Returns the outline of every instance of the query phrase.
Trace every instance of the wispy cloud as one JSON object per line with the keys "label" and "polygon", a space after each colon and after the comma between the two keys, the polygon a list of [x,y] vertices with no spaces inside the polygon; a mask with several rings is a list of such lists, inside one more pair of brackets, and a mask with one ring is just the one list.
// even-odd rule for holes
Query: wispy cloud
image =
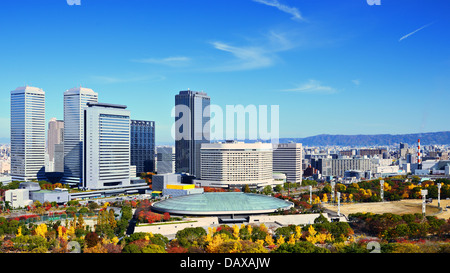
{"label": "wispy cloud", "polygon": [[151,58],[137,59],[133,60],[134,62],[145,63],[157,64],[171,66],[182,66],[188,64],[191,60],[191,58],[183,56],[173,56],[175,57],[159,58]]}
{"label": "wispy cloud", "polygon": [[231,53],[233,59],[211,70],[228,71],[247,70],[264,68],[269,67],[274,65],[278,59],[277,53],[291,49],[295,47],[287,36],[286,34],[274,31],[271,31],[264,35],[262,39],[258,39],[252,43],[254,45],[236,46],[226,42],[216,41],[210,43],[214,48],[224,52]]}
{"label": "wispy cloud", "polygon": [[273,65],[273,59],[269,55],[267,51],[260,47],[238,47],[234,46],[221,42],[213,42],[212,45],[217,49],[222,51],[229,52],[237,58],[233,62],[229,63],[218,68],[220,70],[245,70],[261,68],[267,67]]}
{"label": "wispy cloud", "polygon": [[286,5],[281,3],[277,0],[254,0],[252,1],[257,2],[265,5],[274,7],[281,11],[282,11],[291,15],[292,15],[291,19],[300,21],[304,20],[300,12],[297,8],[293,7],[290,7]]}
{"label": "wispy cloud", "polygon": [[359,79],[355,79],[351,81],[353,82],[352,83],[357,86],[359,86],[361,82]]}
{"label": "wispy cloud", "polygon": [[415,30],[414,31],[403,36],[399,39],[399,42],[407,38],[421,30],[427,27],[428,27],[434,23],[434,22],[427,24]]}
{"label": "wispy cloud", "polygon": [[282,91],[291,92],[307,93],[326,94],[332,94],[337,92],[338,91],[334,88],[329,86],[322,85],[322,83],[316,80],[310,79],[308,82],[297,86],[296,88],[280,90]]}

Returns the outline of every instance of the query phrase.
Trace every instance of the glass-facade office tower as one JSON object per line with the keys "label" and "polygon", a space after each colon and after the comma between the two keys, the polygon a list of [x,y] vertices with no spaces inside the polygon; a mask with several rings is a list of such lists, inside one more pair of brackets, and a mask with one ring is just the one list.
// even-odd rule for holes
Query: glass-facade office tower
{"label": "glass-facade office tower", "polygon": [[157,148],[156,146],[157,160],[156,169],[158,174],[174,173],[175,171],[175,147],[173,146],[158,146]]}
{"label": "glass-facade office tower", "polygon": [[139,174],[143,172],[155,172],[155,122],[153,121],[131,120],[130,136],[131,146],[131,165],[136,167],[136,173]]}
{"label": "glass-facade office tower", "polygon": [[35,179],[45,179],[45,92],[39,88],[27,86],[23,87],[19,87],[11,92],[11,175],[13,180],[28,181]]}
{"label": "glass-facade office tower", "polygon": [[84,136],[84,111],[88,102],[98,102],[98,94],[89,88],[78,87],[67,90],[64,94],[64,176],[62,180],[65,183],[76,185],[80,185],[82,181],[82,172],[81,167]]}
{"label": "glass-facade office tower", "polygon": [[130,112],[125,108],[127,106],[101,103],[87,103],[88,107],[85,109],[84,148],[84,152],[82,168],[84,173],[82,187],[84,189],[92,190],[125,187],[130,185]]}
{"label": "glass-facade office tower", "polygon": [[205,92],[189,91],[180,91],[178,95],[175,96],[175,124],[179,125],[181,120],[181,126],[175,129],[175,164],[176,172],[179,173],[184,172],[199,177],[201,172],[200,155],[201,143],[210,143],[210,113],[209,109],[210,103],[210,98]]}

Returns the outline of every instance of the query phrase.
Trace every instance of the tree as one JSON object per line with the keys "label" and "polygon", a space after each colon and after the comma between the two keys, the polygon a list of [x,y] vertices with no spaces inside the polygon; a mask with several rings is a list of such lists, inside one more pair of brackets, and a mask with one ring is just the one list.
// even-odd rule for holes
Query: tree
{"label": "tree", "polygon": [[272,188],[270,185],[266,185],[268,186],[265,186],[262,192],[263,194],[267,195],[271,195],[273,193]]}
{"label": "tree", "polygon": [[299,241],[294,244],[290,244],[286,243],[280,245],[279,247],[272,251],[272,253],[330,253],[330,250],[324,248],[318,247],[313,244],[309,242],[301,241]]}
{"label": "tree", "polygon": [[328,197],[326,193],[324,193],[322,198],[322,202],[325,203],[329,202],[328,201]]}
{"label": "tree", "polygon": [[85,242],[88,248],[93,247],[97,245],[98,242],[99,244],[100,239],[97,233],[94,232],[90,232],[86,234],[85,238]]}
{"label": "tree", "polygon": [[36,235],[45,238],[47,231],[47,225],[45,223],[41,223],[43,224],[38,225],[35,230]]}
{"label": "tree", "polygon": [[194,228],[186,228],[182,230],[177,231],[176,236],[176,238],[182,247],[187,247],[187,248],[193,245],[196,243],[198,244],[201,239],[207,235],[205,229],[204,229],[200,227],[196,227]]}

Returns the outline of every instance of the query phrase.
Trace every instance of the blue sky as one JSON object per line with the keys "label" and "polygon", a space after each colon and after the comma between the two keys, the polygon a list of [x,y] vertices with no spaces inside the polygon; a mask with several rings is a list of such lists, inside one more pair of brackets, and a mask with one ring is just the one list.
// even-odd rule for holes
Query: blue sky
{"label": "blue sky", "polygon": [[446,104],[450,98],[450,1],[381,0],[381,5],[368,5],[366,0],[331,1],[325,0],[81,0],[81,5],[69,6],[65,0],[4,0],[0,9],[0,90],[2,90],[0,114],[0,137],[9,137],[9,107],[10,91],[19,86],[28,85],[43,88],[46,93],[46,119],[63,117],[63,91],[81,85],[99,92],[99,101],[127,105],[133,119],[156,120],[156,143],[171,142],[172,110],[175,93],[188,89],[208,92],[212,103],[224,107],[228,105],[280,105],[280,137],[303,137],[321,134],[394,134],[445,131],[449,130],[449,114]]}

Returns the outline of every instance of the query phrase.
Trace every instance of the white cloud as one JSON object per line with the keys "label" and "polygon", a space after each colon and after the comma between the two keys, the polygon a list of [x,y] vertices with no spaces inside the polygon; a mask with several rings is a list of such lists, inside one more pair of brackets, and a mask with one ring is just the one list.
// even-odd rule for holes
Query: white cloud
{"label": "white cloud", "polygon": [[213,42],[212,45],[217,49],[223,51],[228,52],[232,54],[236,57],[235,61],[223,66],[219,67],[219,70],[245,70],[261,68],[267,67],[272,65],[273,61],[268,52],[261,47],[240,47],[232,46],[228,44],[221,42]]}
{"label": "white cloud", "polygon": [[270,31],[261,38],[252,40],[254,45],[238,46],[232,45],[229,43],[219,41],[215,41],[210,43],[214,48],[224,52],[230,53],[234,58],[226,63],[218,66],[211,70],[218,71],[223,71],[246,70],[265,68],[274,65],[278,58],[277,53],[280,52],[292,49],[294,46],[286,34],[274,31]]}
{"label": "white cloud", "polygon": [[360,84],[360,80],[359,79],[356,79],[352,80],[352,83],[357,86],[361,85]]}
{"label": "white cloud", "polygon": [[286,5],[282,4],[277,0],[254,0],[252,1],[257,2],[265,5],[274,7],[282,11],[291,15],[293,20],[304,20],[300,12],[297,8],[293,7],[290,7]]}
{"label": "white cloud", "polygon": [[159,58],[161,59],[153,58],[147,58],[143,59],[133,60],[135,62],[145,63],[158,64],[170,66],[180,66],[185,65],[192,60],[191,59],[191,58],[183,56],[173,56],[175,57]]}
{"label": "white cloud", "polygon": [[334,88],[329,86],[322,85],[319,81],[311,79],[306,83],[299,85],[295,88],[282,90],[282,91],[289,92],[309,93],[324,94],[332,94],[337,92],[338,91]]}

